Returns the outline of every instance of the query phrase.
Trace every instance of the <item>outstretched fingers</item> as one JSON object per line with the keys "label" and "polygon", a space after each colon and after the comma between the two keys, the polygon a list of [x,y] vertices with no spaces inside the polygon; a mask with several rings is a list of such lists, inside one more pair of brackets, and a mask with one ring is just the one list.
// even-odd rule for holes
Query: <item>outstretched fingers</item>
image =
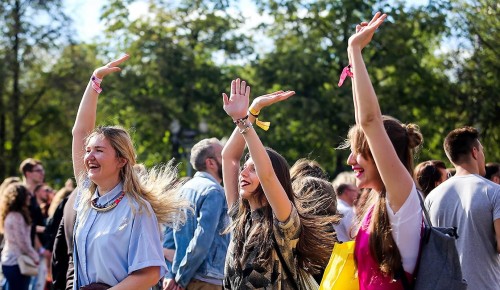
{"label": "outstretched fingers", "polygon": [[222,93],[223,101],[223,105],[225,106],[229,104],[229,98],[226,93]]}
{"label": "outstretched fingers", "polygon": [[368,24],[369,25],[370,25],[376,21],[378,21],[376,20],[380,17],[381,13],[380,11],[376,12],[375,14]]}
{"label": "outstretched fingers", "polygon": [[247,99],[249,99],[250,95],[251,88],[250,86],[246,86],[244,94]]}
{"label": "outstretched fingers", "polygon": [[384,22],[387,17],[387,14],[384,14],[382,15],[376,19],[373,23],[370,24],[376,29]]}
{"label": "outstretched fingers", "polygon": [[231,92],[230,94],[232,95],[236,93],[236,80],[232,80],[231,83]]}
{"label": "outstretched fingers", "polygon": [[106,66],[110,68],[113,68],[118,66],[127,60],[130,56],[127,54],[125,54],[119,58],[108,63]]}
{"label": "outstretched fingers", "polygon": [[119,66],[129,58],[129,54],[125,54],[119,58],[110,62],[104,66],[99,68],[94,71],[94,75],[99,78],[101,79],[105,77],[106,75],[117,72],[121,71],[121,69]]}
{"label": "outstretched fingers", "polygon": [[241,81],[240,86],[240,93],[241,95],[245,95],[247,85],[246,87],[246,81]]}

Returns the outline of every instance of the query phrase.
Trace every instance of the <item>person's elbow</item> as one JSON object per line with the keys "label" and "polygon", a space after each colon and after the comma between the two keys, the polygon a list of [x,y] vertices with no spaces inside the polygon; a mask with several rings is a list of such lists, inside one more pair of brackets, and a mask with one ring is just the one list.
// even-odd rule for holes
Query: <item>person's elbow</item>
{"label": "person's elbow", "polygon": [[160,274],[160,267],[159,266],[155,266],[144,269],[147,270],[142,274],[144,285],[149,285],[147,286],[151,287],[157,284],[161,277]]}
{"label": "person's elbow", "polygon": [[365,114],[359,116],[359,124],[363,130],[370,128],[374,124],[382,122],[381,116],[378,115],[372,112],[369,112]]}

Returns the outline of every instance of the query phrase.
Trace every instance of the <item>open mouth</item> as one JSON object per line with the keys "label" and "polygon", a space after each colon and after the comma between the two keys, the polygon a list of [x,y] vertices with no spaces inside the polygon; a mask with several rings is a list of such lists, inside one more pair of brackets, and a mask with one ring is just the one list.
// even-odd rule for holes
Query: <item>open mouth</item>
{"label": "open mouth", "polygon": [[364,171],[362,168],[353,168],[353,172],[354,172],[356,177],[357,177],[361,176]]}
{"label": "open mouth", "polygon": [[95,164],[91,163],[93,164],[88,164],[88,169],[91,170],[96,169],[100,167],[99,165]]}

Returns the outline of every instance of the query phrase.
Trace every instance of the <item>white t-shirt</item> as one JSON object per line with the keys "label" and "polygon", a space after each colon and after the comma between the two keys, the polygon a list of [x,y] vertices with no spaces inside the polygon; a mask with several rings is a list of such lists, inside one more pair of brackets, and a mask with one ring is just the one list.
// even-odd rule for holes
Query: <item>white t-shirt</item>
{"label": "white t-shirt", "polygon": [[421,237],[422,225],[423,227],[422,210],[415,185],[414,183],[412,189],[407,199],[397,213],[393,212],[387,199],[386,206],[392,229],[392,235],[399,250],[402,258],[402,262],[404,270],[409,273],[414,273],[415,268],[418,257]]}
{"label": "white t-shirt", "polygon": [[343,215],[338,225],[333,225],[337,236],[337,238],[340,242],[344,242],[348,241],[353,240],[351,233],[354,221],[354,214],[353,207],[349,206],[346,202],[340,199],[337,199],[337,211]]}

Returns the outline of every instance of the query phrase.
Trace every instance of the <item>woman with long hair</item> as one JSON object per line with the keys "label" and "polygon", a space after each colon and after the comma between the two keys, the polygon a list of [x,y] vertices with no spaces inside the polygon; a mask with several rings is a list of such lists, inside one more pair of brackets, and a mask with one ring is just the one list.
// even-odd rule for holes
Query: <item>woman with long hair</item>
{"label": "woman with long hair", "polygon": [[73,129],[73,139],[72,152],[74,173],[77,180],[77,195],[75,205],[77,212],[74,253],[75,276],[74,289],[97,283],[115,289],[148,289],[155,285],[166,272],[166,265],[163,257],[159,224],[171,224],[183,222],[188,204],[178,198],[172,185],[177,177],[177,171],[170,165],[155,168],[149,171],[135,171],[136,155],[129,132],[118,126],[106,126],[95,128],[97,101],[101,91],[100,84],[103,78],[112,73],[120,71],[119,65],[128,59],[128,54],[95,70],[82,98]]}
{"label": "woman with long hair", "polygon": [[22,255],[28,255],[35,263],[39,263],[40,258],[37,252],[32,246],[30,237],[31,227],[31,222],[30,213],[28,208],[30,200],[30,194],[25,186],[20,183],[12,183],[4,188],[2,196],[0,199],[0,230],[4,235],[5,244],[2,253],[1,258],[2,270],[7,282],[5,286],[4,290],[28,290],[31,277],[21,274],[17,259]]}
{"label": "woman with long hair", "polygon": [[[308,288],[317,287],[311,274],[316,274],[325,266],[334,243],[334,235],[331,231],[331,223],[336,217],[314,215],[313,213],[301,213],[293,192],[288,164],[284,158],[274,150],[264,147],[252,125],[256,115],[266,106],[290,97],[294,92],[278,92],[256,98],[248,110],[250,88],[245,81],[232,80],[230,97],[223,93],[224,109],[237,126],[222,151],[224,187],[230,215],[232,221],[230,227],[232,238],[227,255],[224,286],[227,289],[295,289],[300,286]],[[240,171],[240,162],[246,144],[250,152]]]}
{"label": "woman with long hair", "polygon": [[349,40],[348,52],[353,78],[353,95],[356,124],[348,132],[348,145],[351,151],[348,161],[356,175],[356,184],[359,188],[368,189],[372,191],[362,213],[354,251],[360,285],[360,289],[381,290],[403,289],[402,278],[411,282],[418,256],[421,230],[422,230],[422,212],[415,184],[412,177],[413,157],[414,150],[421,144],[423,140],[417,126],[413,124],[406,125],[391,117],[383,116],[362,56],[362,50],[371,40],[375,31],[383,22],[387,16],[378,12],[369,23],[364,22],[356,26],[356,32]]}

